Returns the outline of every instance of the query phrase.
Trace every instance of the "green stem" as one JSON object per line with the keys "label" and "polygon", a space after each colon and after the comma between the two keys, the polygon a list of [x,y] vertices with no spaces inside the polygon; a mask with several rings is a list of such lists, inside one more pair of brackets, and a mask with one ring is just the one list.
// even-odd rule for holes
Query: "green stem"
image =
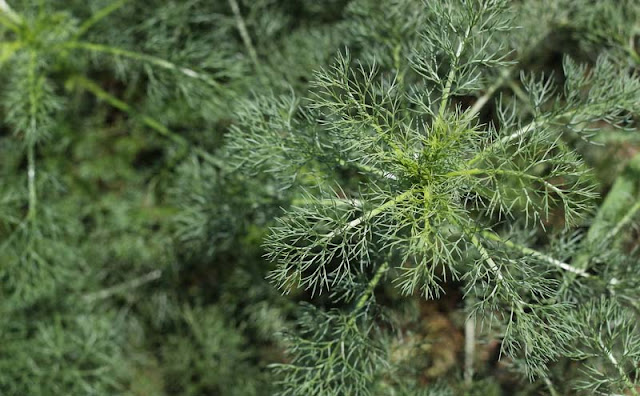
{"label": "green stem", "polygon": [[451,177],[464,175],[468,175],[470,176],[479,174],[496,175],[501,175],[514,176],[542,183],[547,188],[558,194],[561,198],[565,199],[565,192],[561,189],[544,179],[538,176],[532,175],[522,172],[505,169],[488,169],[472,168],[463,170],[455,171],[445,174],[446,177]]}
{"label": "green stem", "polygon": [[611,364],[615,367],[626,386],[633,396],[640,396],[640,393],[638,392],[636,387],[630,379],[613,354],[603,343],[602,339],[599,339],[599,345],[602,351],[607,357]]}
{"label": "green stem", "polygon": [[93,302],[99,300],[105,299],[113,295],[134,289],[139,287],[145,284],[153,281],[159,279],[162,275],[162,270],[155,270],[143,276],[128,281],[118,285],[107,288],[98,292],[88,294],[83,297],[89,302]]}
{"label": "green stem", "polygon": [[624,47],[625,48],[627,52],[637,65],[640,65],[640,55],[634,48],[633,43],[633,39],[631,39],[629,45]]}
{"label": "green stem", "polygon": [[93,52],[106,53],[117,56],[120,56],[154,65],[164,69],[179,73],[188,77],[200,80],[213,87],[217,88],[221,88],[219,83],[214,80],[204,73],[185,67],[180,66],[161,58],[146,54],[100,44],[78,41],[71,41],[62,45],[62,48],[73,49],[80,49]]}
{"label": "green stem", "polygon": [[549,378],[545,377],[544,376],[543,380],[545,384],[551,395],[552,396],[560,396],[558,392],[556,390]]}
{"label": "green stem", "polygon": [[400,45],[396,45],[393,50],[393,54],[394,66],[396,73],[397,82],[402,92],[404,85],[404,81],[405,69],[401,66],[402,60],[401,54],[402,46]]}
{"label": "green stem", "polygon": [[351,221],[344,226],[337,230],[335,230],[326,235],[327,240],[330,240],[334,237],[340,235],[349,230],[354,228],[367,221],[377,216],[387,210],[393,207],[399,203],[409,198],[413,193],[413,189],[410,189],[370,211],[359,217]]}
{"label": "green stem", "polygon": [[260,69],[257,53],[254,46],[253,46],[251,38],[246,27],[246,25],[242,16],[240,10],[237,0],[228,0],[230,6],[233,12],[240,35],[244,44],[253,63],[256,70]]}
{"label": "green stem", "polygon": [[443,93],[440,105],[439,114],[439,118],[444,118],[444,114],[448,105],[449,98],[451,91],[452,85],[458,70],[458,63],[461,55],[464,50],[467,40],[471,30],[471,25],[466,29],[464,37],[460,39],[455,55],[451,62],[451,69],[448,75],[446,84]]}
{"label": "green stem", "polygon": [[504,278],[498,266],[490,255],[486,249],[482,244],[475,233],[471,235],[471,242],[476,248],[479,252],[482,258],[489,266],[491,270],[495,273],[497,278],[500,283],[504,281]]}
{"label": "green stem", "polygon": [[499,89],[509,80],[512,73],[512,69],[504,69],[498,78],[486,91],[482,96],[478,98],[474,104],[467,112],[467,116],[471,119],[475,117],[488,102],[492,97],[495,92]]}
{"label": "green stem", "polygon": [[396,176],[388,172],[378,169],[374,167],[362,164],[358,162],[348,162],[340,158],[336,158],[337,163],[341,166],[347,168],[351,166],[359,169],[364,172],[366,172],[377,175],[377,176],[388,179],[397,180]]}
{"label": "green stem", "polygon": [[36,177],[35,147],[35,143],[29,143],[27,150],[28,164],[28,184],[29,206],[27,218],[33,223],[36,221],[37,215],[37,200]]}
{"label": "green stem", "polygon": [[118,0],[103,8],[94,14],[81,25],[76,32],[74,36],[75,39],[79,38],[97,23],[111,14],[120,8],[131,0]]}
{"label": "green stem", "polygon": [[36,178],[36,162],[35,155],[36,135],[38,128],[37,121],[38,107],[39,101],[34,87],[37,87],[37,64],[36,53],[32,50],[30,54],[28,69],[29,93],[29,126],[25,134],[25,138],[27,146],[27,168],[28,184],[29,206],[27,217],[32,224],[35,223],[37,216],[37,201]]}
{"label": "green stem", "polygon": [[508,85],[511,89],[517,98],[521,100],[528,108],[529,112],[532,112],[532,106],[530,106],[530,100],[526,93],[524,91],[516,81],[511,80]]}
{"label": "green stem", "polygon": [[[464,332],[465,341],[464,354],[464,381],[466,386],[469,387],[473,384],[476,337],[476,319],[474,315],[469,315],[465,321]],[[464,301],[466,309],[468,314],[473,311],[474,299],[469,295]]]}
{"label": "green stem", "polygon": [[4,24],[9,23],[6,26],[12,30],[19,30],[19,27],[23,22],[22,18],[13,10],[5,0],[0,0],[0,13],[3,14],[7,17],[8,21],[1,17],[0,20]]}
{"label": "green stem", "polygon": [[614,238],[620,231],[623,228],[629,223],[630,223],[635,216],[640,210],[640,201],[637,201],[629,210],[623,217],[609,233],[605,236],[605,240],[610,240]]}
{"label": "green stem", "polygon": [[99,99],[104,101],[110,105],[132,116],[138,116],[143,123],[160,134],[181,145],[187,145],[186,139],[174,133],[158,121],[146,115],[138,115],[136,111],[127,103],[119,99],[102,89],[99,85],[83,76],[75,76],[69,79],[69,83],[76,85],[88,91],[94,95]]}
{"label": "green stem", "polygon": [[[575,256],[573,262],[576,267],[586,269],[589,264],[591,253],[589,247],[603,243],[612,244],[620,231],[632,221],[640,209],[640,184],[639,180],[640,170],[640,154],[636,154],[627,164],[624,169],[616,178],[609,192],[600,206],[598,211],[590,226],[583,244],[584,248]],[[569,276],[569,283],[573,280]]]}
{"label": "green stem", "polygon": [[[501,147],[512,141],[521,137],[538,128],[551,124],[555,121],[568,117],[575,116],[575,111],[569,111],[571,110],[554,115],[545,117],[535,120],[524,126],[518,129],[509,135],[503,137],[495,142],[492,143],[473,157],[467,164],[468,166],[472,166],[481,160],[496,147]],[[601,104],[596,103],[584,107],[590,109],[590,112],[596,113],[602,110],[604,106]],[[573,123],[578,123],[575,119]]]}
{"label": "green stem", "polygon": [[353,310],[355,314],[357,312],[363,308],[373,294],[374,289],[376,288],[382,277],[386,272],[389,268],[388,262],[384,262],[377,270],[373,278],[369,282],[365,291],[360,297],[357,302]]}
{"label": "green stem", "polygon": [[508,247],[526,254],[539,258],[548,263],[563,269],[564,270],[574,273],[583,277],[591,277],[591,275],[582,269],[574,267],[570,265],[545,254],[531,248],[517,244],[509,240],[505,240],[495,233],[487,230],[481,232],[482,236],[486,238],[500,243]]}
{"label": "green stem", "polygon": [[104,90],[94,82],[82,76],[74,76],[67,81],[71,84],[76,84],[94,95],[99,99],[104,101],[110,105],[128,114],[133,117],[137,117],[148,127],[181,146],[185,153],[190,149],[212,164],[221,167],[224,165],[218,158],[216,158],[201,148],[192,146],[187,139],[175,133],[158,121],[146,115],[139,115],[132,106],[110,94]]}

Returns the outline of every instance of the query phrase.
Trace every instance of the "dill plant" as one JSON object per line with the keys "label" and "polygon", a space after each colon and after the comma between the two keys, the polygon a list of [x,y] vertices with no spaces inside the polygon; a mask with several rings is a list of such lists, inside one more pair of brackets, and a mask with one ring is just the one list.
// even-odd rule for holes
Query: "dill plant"
{"label": "dill plant", "polygon": [[[610,185],[600,186],[586,164],[600,148],[638,139],[632,122],[638,111],[637,1],[375,0],[287,1],[0,0],[1,133],[0,137],[0,313],[0,394],[383,395],[499,394],[498,381],[474,359],[474,348],[498,339],[501,363],[523,378],[521,394],[637,394],[639,347],[637,320],[640,283],[637,249],[631,241],[640,210],[637,154]],[[465,369],[426,387],[418,377],[420,349],[412,344],[401,319],[412,303],[440,298],[451,289],[463,290],[459,310],[465,317]],[[564,54],[561,63],[552,59],[554,51]]]}
{"label": "dill plant", "polygon": [[[379,9],[373,2],[355,2],[352,9],[360,20],[352,28],[359,43],[372,43],[355,56],[346,51],[339,55],[334,65],[317,71],[306,98],[262,97],[243,107],[229,140],[229,151],[239,166],[252,172],[273,174],[283,188],[299,188],[302,196],[279,218],[266,241],[267,257],[276,265],[267,278],[284,293],[305,293],[328,308],[303,305],[297,329],[285,333],[290,361],[272,365],[279,377],[282,395],[387,394],[394,385],[394,365],[389,361],[390,335],[385,332],[384,301],[377,301],[375,290],[387,283],[405,296],[441,297],[445,283],[462,283],[472,330],[478,322],[501,342],[501,354],[531,380],[541,379],[551,393],[557,392],[549,378],[556,362],[569,357],[584,362],[587,379],[575,387],[597,392],[636,392],[638,331],[633,319],[634,281],[622,286],[621,279],[637,279],[635,253],[612,253],[605,239],[594,248],[573,230],[591,218],[597,197],[597,184],[578,153],[565,142],[574,138],[587,141],[596,133],[593,125],[601,121],[615,127],[626,127],[637,110],[640,82],[636,74],[627,70],[624,59],[611,52],[602,53],[590,68],[566,56],[563,62],[561,83],[548,74],[524,72],[519,65],[530,62],[549,32],[526,24],[524,33],[518,32],[517,11],[541,12],[541,7],[489,0],[453,1],[391,3],[387,13],[372,12],[370,21],[367,12]],[[482,108],[507,85],[514,95],[496,97],[494,120],[481,117]],[[547,18],[549,31],[567,23],[557,6],[558,19]],[[463,106],[462,97],[478,96],[474,106]],[[538,248],[539,240],[551,239],[550,248]],[[587,248],[589,265],[579,258]],[[629,271],[625,277],[612,274]]]}

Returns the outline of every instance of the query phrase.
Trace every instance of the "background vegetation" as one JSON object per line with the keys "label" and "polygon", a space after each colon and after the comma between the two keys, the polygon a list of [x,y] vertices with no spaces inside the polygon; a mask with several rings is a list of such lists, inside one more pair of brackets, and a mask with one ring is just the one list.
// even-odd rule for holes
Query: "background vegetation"
{"label": "background vegetation", "polygon": [[[635,122],[640,108],[640,3],[636,0],[437,0],[252,0],[0,0],[0,316],[0,395],[506,395],[639,394],[640,373],[639,291],[640,133]],[[483,167],[465,167],[472,160]]]}

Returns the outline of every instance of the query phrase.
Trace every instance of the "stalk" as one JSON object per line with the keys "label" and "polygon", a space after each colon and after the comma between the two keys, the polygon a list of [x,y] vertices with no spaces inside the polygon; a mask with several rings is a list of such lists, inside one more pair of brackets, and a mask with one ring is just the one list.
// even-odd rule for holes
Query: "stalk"
{"label": "stalk", "polygon": [[624,383],[627,388],[633,396],[640,396],[640,393],[638,392],[636,387],[631,380],[627,374],[621,366],[611,351],[607,349],[602,340],[603,339],[599,339],[598,342],[602,352],[606,354],[607,358],[611,364],[615,367]]}
{"label": "stalk", "polygon": [[344,226],[337,230],[335,230],[326,235],[327,240],[330,240],[336,236],[340,235],[349,230],[354,228],[367,221],[377,216],[382,213],[388,209],[393,207],[399,203],[409,198],[413,194],[413,190],[410,189],[374,209],[359,217],[351,221]]}
{"label": "stalk", "polygon": [[36,176],[35,145],[35,143],[29,143],[27,150],[28,164],[28,185],[29,207],[27,217],[32,223],[36,221],[37,215],[37,199]]}
{"label": "stalk", "polygon": [[120,8],[131,0],[119,0],[103,8],[94,14],[81,25],[76,32],[74,36],[76,39],[80,37],[93,27],[96,24]]}
{"label": "stalk", "polygon": [[76,84],[94,95],[99,99],[104,101],[110,105],[128,114],[133,117],[138,117],[142,123],[158,133],[181,146],[182,150],[186,152],[190,149],[208,162],[216,166],[220,167],[224,166],[223,162],[206,151],[199,147],[193,146],[188,140],[172,131],[157,120],[147,115],[139,115],[132,106],[110,94],[104,90],[94,82],[82,76],[74,76],[68,80],[69,83]]}
{"label": "stalk", "polygon": [[361,310],[366,304],[369,299],[373,294],[373,292],[376,287],[381,279],[383,275],[389,268],[388,262],[385,262],[379,267],[374,276],[369,282],[365,291],[360,297],[353,310],[355,312]]}
{"label": "stalk", "polygon": [[488,102],[492,98],[494,93],[499,89],[510,79],[512,71],[509,69],[504,69],[498,78],[486,91],[483,95],[479,97],[471,108],[467,112],[467,114],[470,119],[476,116]]}
{"label": "stalk", "polygon": [[15,25],[21,25],[23,21],[21,17],[14,11],[6,1],[7,0],[0,0],[0,13],[2,13],[6,15],[6,16],[13,25],[14,23],[14,28],[18,27]]}
{"label": "stalk", "polygon": [[[465,344],[464,349],[465,353],[464,358],[464,380],[466,385],[470,387],[473,381],[474,371],[475,347],[476,337],[475,338],[476,324],[475,315],[471,315],[466,318],[464,329],[465,337]],[[465,305],[468,311],[472,311],[474,300],[470,297],[465,298]]]}
{"label": "stalk", "polygon": [[444,116],[448,103],[451,90],[457,71],[459,58],[464,50],[465,46],[471,30],[471,26],[468,26],[466,30],[463,38],[459,41],[454,58],[450,64],[451,69],[449,72],[443,93],[440,106],[439,113],[439,117],[441,120]]}
{"label": "stalk", "polygon": [[243,42],[252,61],[256,70],[258,70],[260,66],[258,59],[257,53],[254,46],[253,47],[252,41],[247,29],[243,18],[241,14],[237,0],[228,0],[230,6],[234,15],[238,29]]}
{"label": "stalk", "polygon": [[107,288],[98,292],[88,294],[83,297],[89,302],[93,302],[99,300],[105,299],[113,295],[137,288],[147,283],[151,282],[160,278],[162,274],[162,270],[155,270],[151,272],[142,276],[123,283],[118,285]]}
{"label": "stalk", "polygon": [[506,246],[532,256],[539,258],[548,263],[558,267],[564,270],[586,278],[591,277],[591,275],[581,268],[577,268],[554,258],[538,251],[515,243],[511,241],[502,239],[499,235],[489,231],[482,231],[481,234],[486,238],[503,244]]}
{"label": "stalk", "polygon": [[100,53],[105,53],[116,56],[120,56],[139,61],[148,63],[155,66],[184,75],[188,77],[200,80],[209,85],[215,88],[222,89],[219,83],[204,73],[187,67],[180,66],[161,58],[150,55],[101,44],[79,41],[73,41],[62,44],[61,49],[80,49]]}

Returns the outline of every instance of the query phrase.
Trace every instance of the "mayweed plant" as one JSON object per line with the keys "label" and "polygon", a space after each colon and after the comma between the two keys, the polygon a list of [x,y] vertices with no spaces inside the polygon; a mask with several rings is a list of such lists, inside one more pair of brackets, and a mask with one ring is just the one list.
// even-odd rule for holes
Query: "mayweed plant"
{"label": "mayweed plant", "polygon": [[[616,223],[601,225],[595,222],[585,238],[575,230],[590,220],[598,194],[595,182],[579,153],[566,142],[574,138],[587,141],[596,133],[594,125],[627,126],[639,105],[640,81],[614,54],[602,54],[588,67],[565,55],[560,76],[519,70],[520,61],[534,55],[509,46],[517,23],[517,11],[506,1],[394,2],[387,14],[372,15],[381,31],[368,31],[365,21],[358,31],[376,38],[389,37],[360,60],[346,50],[332,65],[316,72],[305,97],[260,98],[244,106],[228,144],[238,164],[258,174],[273,174],[283,187],[300,186],[300,198],[278,219],[265,243],[268,259],[276,264],[267,277],[284,293],[307,291],[311,298],[322,298],[324,308],[305,305],[296,330],[285,332],[290,361],[273,365],[285,395],[316,395],[379,394],[394,378],[383,311],[393,309],[377,299],[375,291],[387,283],[403,295],[437,300],[447,284],[456,283],[464,290],[468,338],[479,328],[500,340],[500,354],[531,379],[549,380],[551,365],[563,358],[577,359],[585,368],[587,379],[579,388],[602,392],[636,392],[639,341],[633,308],[637,293],[636,282],[625,283],[616,271],[635,271],[634,257],[610,252],[612,240],[637,212],[637,204]],[[494,114],[489,118],[480,116],[490,100],[495,100]],[[495,94],[508,83],[514,86],[513,95]],[[596,227],[607,227],[606,236],[591,237]],[[468,381],[473,379],[473,361],[466,366]],[[471,355],[476,343],[471,338],[467,347]],[[470,106],[463,103],[467,97],[477,97]],[[626,274],[624,280],[637,279],[637,275]],[[581,260],[584,248],[590,252]]]}
{"label": "mayweed plant", "polygon": [[0,0],[1,133],[0,137],[0,351],[0,394],[5,395],[421,395],[640,395],[640,268],[638,234],[640,203],[640,141],[635,121],[640,108],[640,3],[636,0],[332,0],[320,2],[309,0],[149,0]]}

